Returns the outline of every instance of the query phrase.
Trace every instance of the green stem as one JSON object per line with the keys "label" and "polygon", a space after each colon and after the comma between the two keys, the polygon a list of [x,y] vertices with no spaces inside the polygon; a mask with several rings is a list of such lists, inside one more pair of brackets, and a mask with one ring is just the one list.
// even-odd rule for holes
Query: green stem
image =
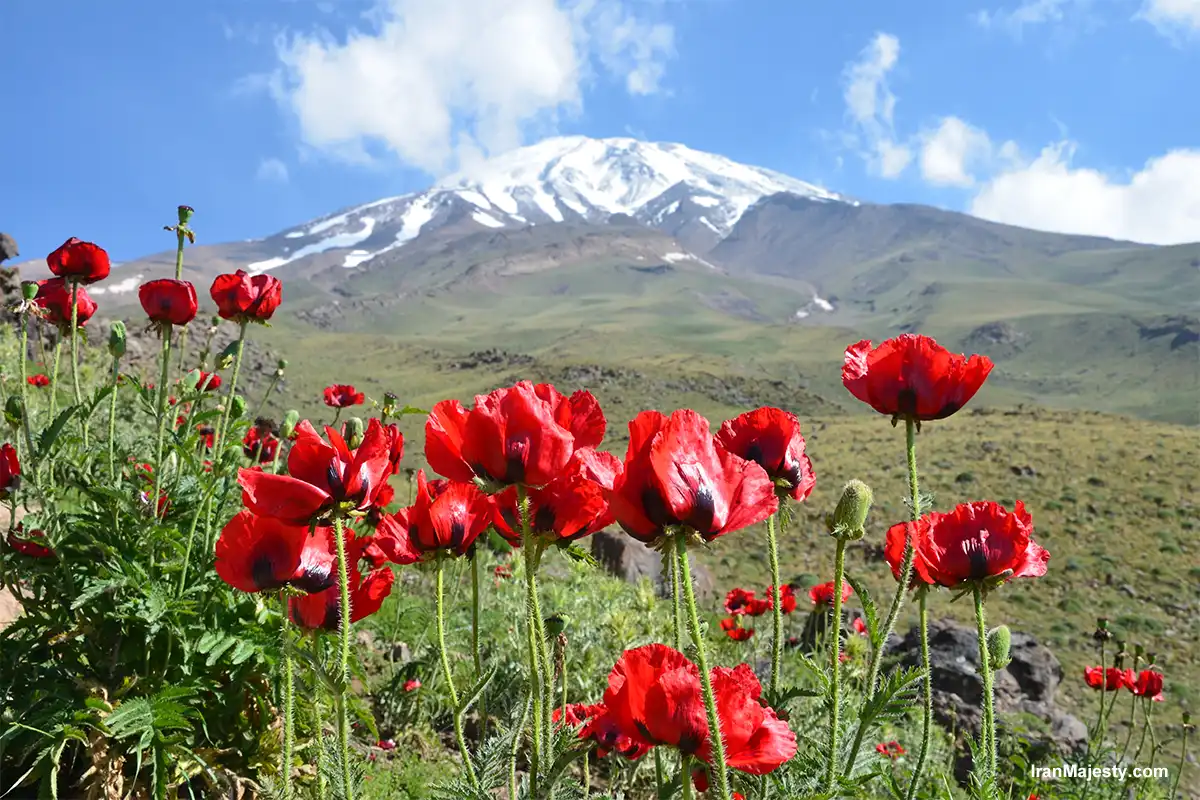
{"label": "green stem", "polygon": [[833,793],[838,776],[838,742],[840,726],[840,667],[842,604],[842,589],[844,570],[846,539],[838,537],[836,545],[834,575],[833,614],[831,627],[831,655],[832,673],[829,753],[826,780],[826,792]]}
{"label": "green stem", "polygon": [[171,326],[163,322],[161,326],[162,346],[157,410],[158,422],[154,479],[153,486],[153,494],[150,500],[150,504],[154,518],[158,517],[158,500],[164,468],[164,460],[163,453],[167,420],[169,414],[167,409],[168,383],[170,372]]}
{"label": "green stem", "polygon": [[[483,670],[480,637],[480,591],[479,568],[479,548],[473,548],[470,556],[471,564],[472,618],[471,641],[472,653],[476,682],[482,678]],[[486,741],[486,732],[488,721],[485,696],[481,696],[479,700],[480,732],[480,746]]]}
{"label": "green stem", "polygon": [[110,397],[108,436],[108,462],[110,479],[114,484],[118,481],[115,465],[115,448],[118,389],[120,358],[114,356],[112,371],[112,390]]}
{"label": "green stem", "polygon": [[783,616],[781,599],[780,570],[776,529],[778,512],[767,518],[768,551],[772,583],[771,598],[773,609],[772,617],[773,633],[769,690],[772,695],[778,692],[780,670],[782,659],[783,635]]}
{"label": "green stem", "polygon": [[1185,723],[1183,730],[1180,759],[1175,778],[1172,787],[1169,800],[1175,800],[1182,774],[1187,765],[1187,747],[1190,730],[1190,726]]}
{"label": "green stem", "polygon": [[214,461],[219,460],[222,452],[224,438],[228,432],[228,427],[231,415],[233,403],[236,393],[244,351],[244,346],[249,322],[241,321],[236,350],[226,403],[214,440]]}
{"label": "green stem", "polygon": [[290,649],[290,628],[288,614],[288,604],[285,595],[281,590],[280,595],[282,623],[281,644],[283,663],[283,700],[284,704],[283,737],[281,760],[281,775],[283,782],[283,800],[291,800],[292,786],[291,768],[294,743],[294,692],[293,667]]}
{"label": "green stem", "polygon": [[918,591],[920,647],[924,674],[923,686],[922,739],[917,761],[911,775],[906,800],[914,800],[922,771],[928,753],[931,737],[932,715],[932,680],[928,634],[927,587],[921,587]]}
{"label": "green stem", "polygon": [[581,768],[582,772],[582,790],[584,800],[588,800],[590,793],[590,776],[589,753],[585,752],[583,756]]}
{"label": "green stem", "polygon": [[702,635],[688,557],[686,535],[681,533],[676,536],[676,545],[681,583],[684,590],[691,631],[706,709],[714,771],[720,800],[731,800],[722,733],[709,671],[704,640]]}
{"label": "green stem", "polygon": [[977,582],[973,590],[979,647],[980,671],[984,689],[983,704],[983,742],[985,754],[984,776],[994,778],[996,767],[996,751],[993,677],[988,648],[982,586]]}
{"label": "green stem", "polygon": [[[878,687],[878,679],[884,650],[893,631],[903,603],[904,596],[910,584],[915,556],[915,543],[916,525],[921,513],[919,494],[919,475],[917,466],[915,440],[916,430],[915,422],[910,419],[906,421],[906,450],[911,504],[910,517],[913,524],[906,532],[906,542],[898,584],[887,615],[878,647],[874,648],[869,663],[866,691],[867,700],[873,699]],[[865,722],[859,722],[854,741],[845,764],[845,773],[849,774],[853,769],[867,731]]]}
{"label": "green stem", "polygon": [[[78,301],[79,281],[75,280],[70,283],[72,287],[71,310],[71,348],[72,374],[75,402],[76,406],[82,406],[83,402],[78,365]],[[88,417],[80,408],[80,421],[82,432],[84,448],[88,447],[89,432]]]}
{"label": "green stem", "polygon": [[249,419],[258,419],[261,415],[269,399],[279,380],[278,370],[273,376],[267,388],[254,413]]}
{"label": "green stem", "polygon": [[178,355],[178,371],[182,374],[185,370],[185,362],[188,338],[188,329],[186,326],[181,329],[179,336]]}
{"label": "green stem", "polygon": [[196,508],[196,512],[193,516],[189,529],[186,548],[176,597],[182,597],[185,590],[193,547],[195,541],[198,524],[202,511],[211,499],[216,487],[215,483],[205,492]]}
{"label": "green stem", "polygon": [[[351,637],[352,619],[349,584],[349,572],[342,518],[336,518],[334,524],[340,598],[339,628],[340,632],[340,653],[337,700],[338,725],[338,740],[344,800],[354,800],[354,789],[350,759],[349,734],[349,723],[346,699],[350,680]],[[237,356],[240,360],[241,347]],[[245,328],[243,324],[243,337]]]}
{"label": "green stem", "polygon": [[[518,798],[517,763],[520,743],[527,719],[530,714],[530,710],[534,688],[531,684],[531,690],[522,707],[522,712],[512,732],[512,742],[509,757],[509,798]],[[535,769],[531,774],[536,774]]]}
{"label": "green stem", "polygon": [[438,557],[436,567],[436,587],[435,591],[437,634],[438,645],[443,673],[454,710],[453,722],[456,740],[463,760],[464,769],[473,788],[480,789],[479,784],[464,737],[459,696],[455,686],[446,643],[445,630],[444,589],[444,558]]}
{"label": "green stem", "polygon": [[[681,791],[683,800],[692,800],[693,796],[693,790],[690,773],[690,757],[681,754],[680,778],[681,782]],[[655,748],[656,752],[659,748]]]}
{"label": "green stem", "polygon": [[55,341],[51,374],[50,393],[50,419],[52,423],[57,413],[57,405],[58,379],[62,344],[61,331],[59,336]]}
{"label": "green stem", "polygon": [[[36,463],[36,451],[34,447],[31,430],[30,409],[28,402],[28,311],[21,314],[21,342],[19,358],[20,364],[20,379],[19,388],[21,403],[21,414],[26,446],[26,452],[25,457],[31,465]],[[56,388],[52,381],[50,388],[51,398]],[[18,439],[18,448],[21,443]]]}
{"label": "green stem", "polygon": [[532,718],[530,771],[530,795],[537,798],[537,793],[543,738],[543,699],[544,687],[538,641],[540,611],[536,580],[537,563],[536,548],[531,532],[529,501],[524,486],[518,485],[518,504],[522,530],[522,548],[525,562],[526,596],[526,623],[528,640]]}
{"label": "green stem", "polygon": [[670,582],[673,606],[673,643],[676,650],[682,652],[683,648],[683,638],[685,626],[683,613],[682,598],[678,568],[678,562],[672,545],[663,549],[663,558]]}

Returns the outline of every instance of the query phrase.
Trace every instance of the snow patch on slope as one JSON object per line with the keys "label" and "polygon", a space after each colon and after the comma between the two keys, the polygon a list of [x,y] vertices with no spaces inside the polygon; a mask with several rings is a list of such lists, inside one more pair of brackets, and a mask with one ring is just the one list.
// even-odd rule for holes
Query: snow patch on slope
{"label": "snow patch on slope", "polygon": [[103,286],[97,286],[89,288],[88,293],[92,295],[117,294],[123,294],[132,292],[138,288],[145,275],[139,273],[138,275],[115,282],[111,282]]}
{"label": "snow patch on slope", "polygon": [[[307,245],[285,256],[268,259],[246,265],[247,271],[255,274],[269,271],[302,258],[335,249],[350,248],[368,239],[374,231],[377,221],[372,217],[361,217],[358,222],[363,226],[360,230],[335,234]],[[332,226],[320,227],[321,232]],[[342,214],[341,218],[348,218],[349,214]],[[341,223],[347,220],[341,219]],[[324,222],[319,226],[325,226]]]}

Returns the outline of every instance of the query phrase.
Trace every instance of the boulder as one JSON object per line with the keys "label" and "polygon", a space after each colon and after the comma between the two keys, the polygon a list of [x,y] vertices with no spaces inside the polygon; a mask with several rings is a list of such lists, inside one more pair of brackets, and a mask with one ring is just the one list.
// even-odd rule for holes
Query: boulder
{"label": "boulder", "polygon": [[[1012,636],[1011,663],[994,675],[998,727],[1005,727],[1005,715],[1028,714],[1039,719],[1047,725],[1046,733],[1030,733],[1029,738],[1039,747],[1054,748],[1067,757],[1087,746],[1087,728],[1083,722],[1062,710],[1055,702],[1055,695],[1063,675],[1061,663],[1054,654],[1031,635],[1014,632]],[[977,737],[981,728],[982,681],[978,673],[978,641],[975,628],[949,620],[930,622],[929,641],[935,719],[944,727]],[[919,631],[914,627],[904,637],[889,644],[887,652],[905,666],[920,666]],[[968,758],[958,760],[960,769],[970,768]]]}
{"label": "boulder", "polygon": [[[606,530],[592,535],[592,554],[604,569],[613,575],[631,583],[636,583],[644,577],[649,578],[655,585],[660,597],[670,597],[670,587],[663,575],[661,554],[643,543],[621,532]],[[689,564],[697,599],[710,599],[714,596],[716,585],[713,575],[703,564],[699,563],[694,554],[689,554]]]}

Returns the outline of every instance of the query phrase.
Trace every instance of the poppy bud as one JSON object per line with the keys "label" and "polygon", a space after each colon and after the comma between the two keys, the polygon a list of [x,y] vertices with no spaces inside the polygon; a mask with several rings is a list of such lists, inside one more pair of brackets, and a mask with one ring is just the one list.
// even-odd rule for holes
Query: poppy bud
{"label": "poppy bud", "polygon": [[231,404],[231,419],[240,419],[245,412],[246,408],[246,402],[243,396],[239,395],[236,395],[230,399]]}
{"label": "poppy bud", "polygon": [[22,424],[23,416],[20,398],[15,395],[11,395],[8,399],[5,405],[4,414],[6,422],[15,429]]}
{"label": "poppy bud", "polygon": [[190,206],[184,205],[180,205],[177,210],[178,212],[178,220],[180,225],[187,225],[195,211]]}
{"label": "poppy bud", "polygon": [[352,417],[346,421],[344,428],[345,436],[347,445],[352,448],[357,448],[362,444],[365,433],[365,425],[362,419],[357,417]]}
{"label": "poppy bud", "polygon": [[27,301],[31,301],[38,295],[39,285],[36,281],[26,281],[21,284],[23,298]]}
{"label": "poppy bud", "polygon": [[277,363],[277,369],[281,372],[287,368],[289,362],[285,359],[280,358]]}
{"label": "poppy bud", "polygon": [[185,374],[181,379],[181,385],[183,389],[190,392],[196,390],[199,384],[201,378],[201,374],[200,370],[196,369]]}
{"label": "poppy bud", "polygon": [[560,614],[556,614],[544,619],[547,637],[555,637],[564,633],[567,621],[566,617]]}
{"label": "poppy bud", "polygon": [[118,359],[122,357],[126,351],[126,328],[124,322],[119,320],[111,323],[108,345],[108,349],[113,358]]}
{"label": "poppy bud", "polygon": [[1139,657],[1139,658],[1143,656],[1145,651],[1141,644],[1135,644],[1134,649],[1135,656]]}
{"label": "poppy bud", "polygon": [[1156,664],[1156,654],[1152,652],[1146,654],[1147,664],[1151,666]]}
{"label": "poppy bud", "polygon": [[383,413],[390,416],[394,413],[398,399],[397,394],[390,392],[386,392],[384,396]]}
{"label": "poppy bud", "polygon": [[295,410],[289,410],[285,415],[283,419],[280,431],[280,435],[284,438],[290,439],[294,433],[299,421],[299,413]]}
{"label": "poppy bud", "polygon": [[1006,625],[1001,625],[988,632],[987,646],[992,669],[997,670],[1005,668],[1011,661],[1011,631]]}
{"label": "poppy bud", "polygon": [[842,495],[830,519],[830,533],[836,538],[847,540],[859,540],[865,535],[865,522],[873,500],[872,489],[861,481],[856,479],[845,484]]}

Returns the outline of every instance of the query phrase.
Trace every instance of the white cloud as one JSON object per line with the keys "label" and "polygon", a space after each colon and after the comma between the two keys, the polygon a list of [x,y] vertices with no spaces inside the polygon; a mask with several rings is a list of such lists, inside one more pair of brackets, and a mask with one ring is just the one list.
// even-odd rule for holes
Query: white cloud
{"label": "white cloud", "polygon": [[274,94],[296,117],[306,145],[349,160],[370,161],[372,148],[382,147],[404,162],[432,173],[444,172],[468,160],[523,144],[529,127],[552,127],[559,114],[577,112],[582,106],[582,89],[593,58],[604,71],[622,80],[630,94],[651,94],[659,89],[666,60],[674,54],[674,30],[669,24],[636,18],[619,0],[382,0],[370,15],[372,30],[350,32],[342,42],[327,34],[295,37],[278,45],[284,77]]}
{"label": "white cloud", "polygon": [[922,178],[928,183],[939,186],[969,187],[975,183],[974,170],[980,166],[985,166],[992,160],[993,146],[987,133],[956,117],[944,117],[937,128],[922,134],[919,161]]}
{"label": "white cloud", "polygon": [[880,31],[862,52],[858,60],[849,64],[845,72],[845,84],[844,97],[848,112],[858,131],[854,138],[870,168],[885,178],[897,178],[912,160],[911,148],[896,140],[894,128],[894,112],[896,100],[887,83],[887,75],[895,66],[899,58],[900,46],[898,37]]}
{"label": "white cloud", "polygon": [[1160,31],[1170,35],[1179,32],[1200,34],[1200,0],[1145,0],[1139,15],[1156,26]]}
{"label": "white cloud", "polygon": [[988,28],[1001,28],[1019,37],[1025,27],[1029,26],[1062,21],[1065,17],[1067,8],[1072,5],[1079,4],[1081,0],[1027,0],[1012,10],[987,11],[983,10],[976,13],[973,18],[980,26]]}
{"label": "white cloud", "polygon": [[287,182],[289,178],[289,173],[287,165],[278,158],[271,157],[263,159],[258,166],[256,174],[257,179],[261,181],[283,183]]}
{"label": "white cloud", "polygon": [[1153,244],[1174,244],[1200,241],[1200,149],[1179,149],[1149,160],[1139,171],[1123,176],[1111,176],[1094,169],[1072,166],[1076,145],[1071,142],[1061,142],[1044,148],[1036,159],[1004,169],[984,183],[969,204],[969,213],[995,221],[1054,232],[1095,235]]}

